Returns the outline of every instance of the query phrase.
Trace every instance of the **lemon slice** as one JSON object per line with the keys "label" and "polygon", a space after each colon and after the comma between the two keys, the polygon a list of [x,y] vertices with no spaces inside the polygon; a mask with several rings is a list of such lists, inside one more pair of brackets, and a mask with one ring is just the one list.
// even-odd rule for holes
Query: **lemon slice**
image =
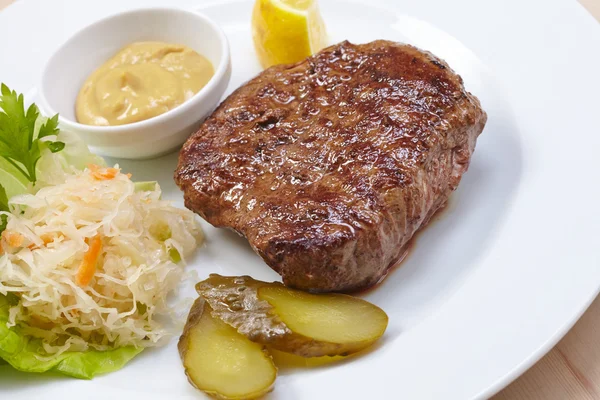
{"label": "lemon slice", "polygon": [[265,69],[275,64],[292,63],[300,61],[325,47],[327,38],[324,24],[319,12],[317,0],[256,0],[252,18],[252,29],[255,48],[261,64]]}

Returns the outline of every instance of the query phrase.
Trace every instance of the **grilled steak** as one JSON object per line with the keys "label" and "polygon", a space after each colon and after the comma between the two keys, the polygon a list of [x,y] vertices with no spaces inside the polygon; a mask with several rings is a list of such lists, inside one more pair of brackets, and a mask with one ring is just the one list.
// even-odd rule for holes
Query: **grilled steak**
{"label": "grilled steak", "polygon": [[286,285],[310,291],[352,291],[377,283],[402,253],[409,240],[447,200],[467,169],[478,135],[482,132],[487,118],[478,100],[464,89],[462,79],[443,61],[412,46],[379,40],[361,46],[345,42],[332,46],[297,64],[272,66],[231,94],[188,140],[181,151],[175,180],[185,194],[185,204],[215,226],[231,228],[247,238],[255,251],[281,276]]}

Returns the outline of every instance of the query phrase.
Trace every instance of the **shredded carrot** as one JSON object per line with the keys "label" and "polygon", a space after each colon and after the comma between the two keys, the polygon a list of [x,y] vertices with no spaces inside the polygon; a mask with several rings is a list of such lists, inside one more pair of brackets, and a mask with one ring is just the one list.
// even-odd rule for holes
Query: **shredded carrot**
{"label": "shredded carrot", "polygon": [[126,174],[127,178],[131,179],[132,175],[131,173],[128,173]]}
{"label": "shredded carrot", "polygon": [[[54,237],[50,234],[43,234],[39,237],[42,239],[43,243],[44,247],[45,246],[54,241]],[[32,242],[28,247],[27,245],[28,248],[32,250],[38,249],[41,247]]]}
{"label": "shredded carrot", "polygon": [[54,236],[51,234],[45,233],[47,234],[42,234],[40,237],[45,245],[46,245],[54,241]]}
{"label": "shredded carrot", "polygon": [[87,286],[91,280],[95,273],[97,261],[101,251],[102,245],[101,237],[97,235],[90,240],[89,247],[87,251],[84,255],[82,262],[77,272],[76,281],[79,286]]}
{"label": "shredded carrot", "polygon": [[99,165],[91,164],[87,166],[93,178],[97,180],[107,180],[114,179],[118,174],[120,172],[119,169],[110,167],[111,168],[104,168],[97,166]]}
{"label": "shredded carrot", "polygon": [[43,320],[36,316],[32,316],[29,320],[28,323],[29,325],[42,329],[48,330],[52,329],[54,326],[53,322]]}
{"label": "shredded carrot", "polygon": [[3,231],[2,235],[8,244],[12,247],[21,247],[25,238],[19,233],[15,232]]}

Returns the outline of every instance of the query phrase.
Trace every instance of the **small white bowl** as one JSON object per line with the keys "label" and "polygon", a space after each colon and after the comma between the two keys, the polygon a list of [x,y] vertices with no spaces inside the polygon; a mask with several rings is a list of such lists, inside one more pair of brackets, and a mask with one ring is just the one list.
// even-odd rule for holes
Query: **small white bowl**
{"label": "small white bowl", "polygon": [[[150,8],[124,12],[101,20],[81,30],[62,45],[49,60],[45,67],[40,85],[38,105],[44,115],[51,116],[59,112],[61,128],[78,133],[96,154],[112,157],[134,159],[150,158],[170,152],[182,144],[217,105],[227,87],[231,73],[231,67],[228,41],[220,27],[206,16],[196,12],[173,8]],[[133,42],[150,40],[186,45],[210,60],[215,68],[215,74],[205,87],[183,104],[163,114],[150,119],[125,125],[103,127],[80,124],[75,119],[75,101],[83,83],[92,72],[125,46]]]}

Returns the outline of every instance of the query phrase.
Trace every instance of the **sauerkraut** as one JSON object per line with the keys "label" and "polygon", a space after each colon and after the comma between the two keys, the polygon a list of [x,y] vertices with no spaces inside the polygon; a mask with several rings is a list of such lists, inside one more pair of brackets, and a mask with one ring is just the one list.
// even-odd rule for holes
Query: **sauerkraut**
{"label": "sauerkraut", "polygon": [[[44,350],[49,354],[90,349],[105,350],[128,345],[145,347],[159,345],[171,334],[172,316],[167,300],[183,279],[185,260],[202,241],[202,232],[192,212],[177,208],[162,199],[158,184],[139,190],[129,176],[118,169],[93,165],[83,170],[74,169],[45,177],[47,185],[32,193],[10,198],[11,213],[7,213],[7,225],[0,242],[4,253],[0,258],[0,294],[13,294],[19,300],[9,312],[9,326],[18,326],[23,333],[42,339]],[[44,168],[49,172],[58,168]]]}

